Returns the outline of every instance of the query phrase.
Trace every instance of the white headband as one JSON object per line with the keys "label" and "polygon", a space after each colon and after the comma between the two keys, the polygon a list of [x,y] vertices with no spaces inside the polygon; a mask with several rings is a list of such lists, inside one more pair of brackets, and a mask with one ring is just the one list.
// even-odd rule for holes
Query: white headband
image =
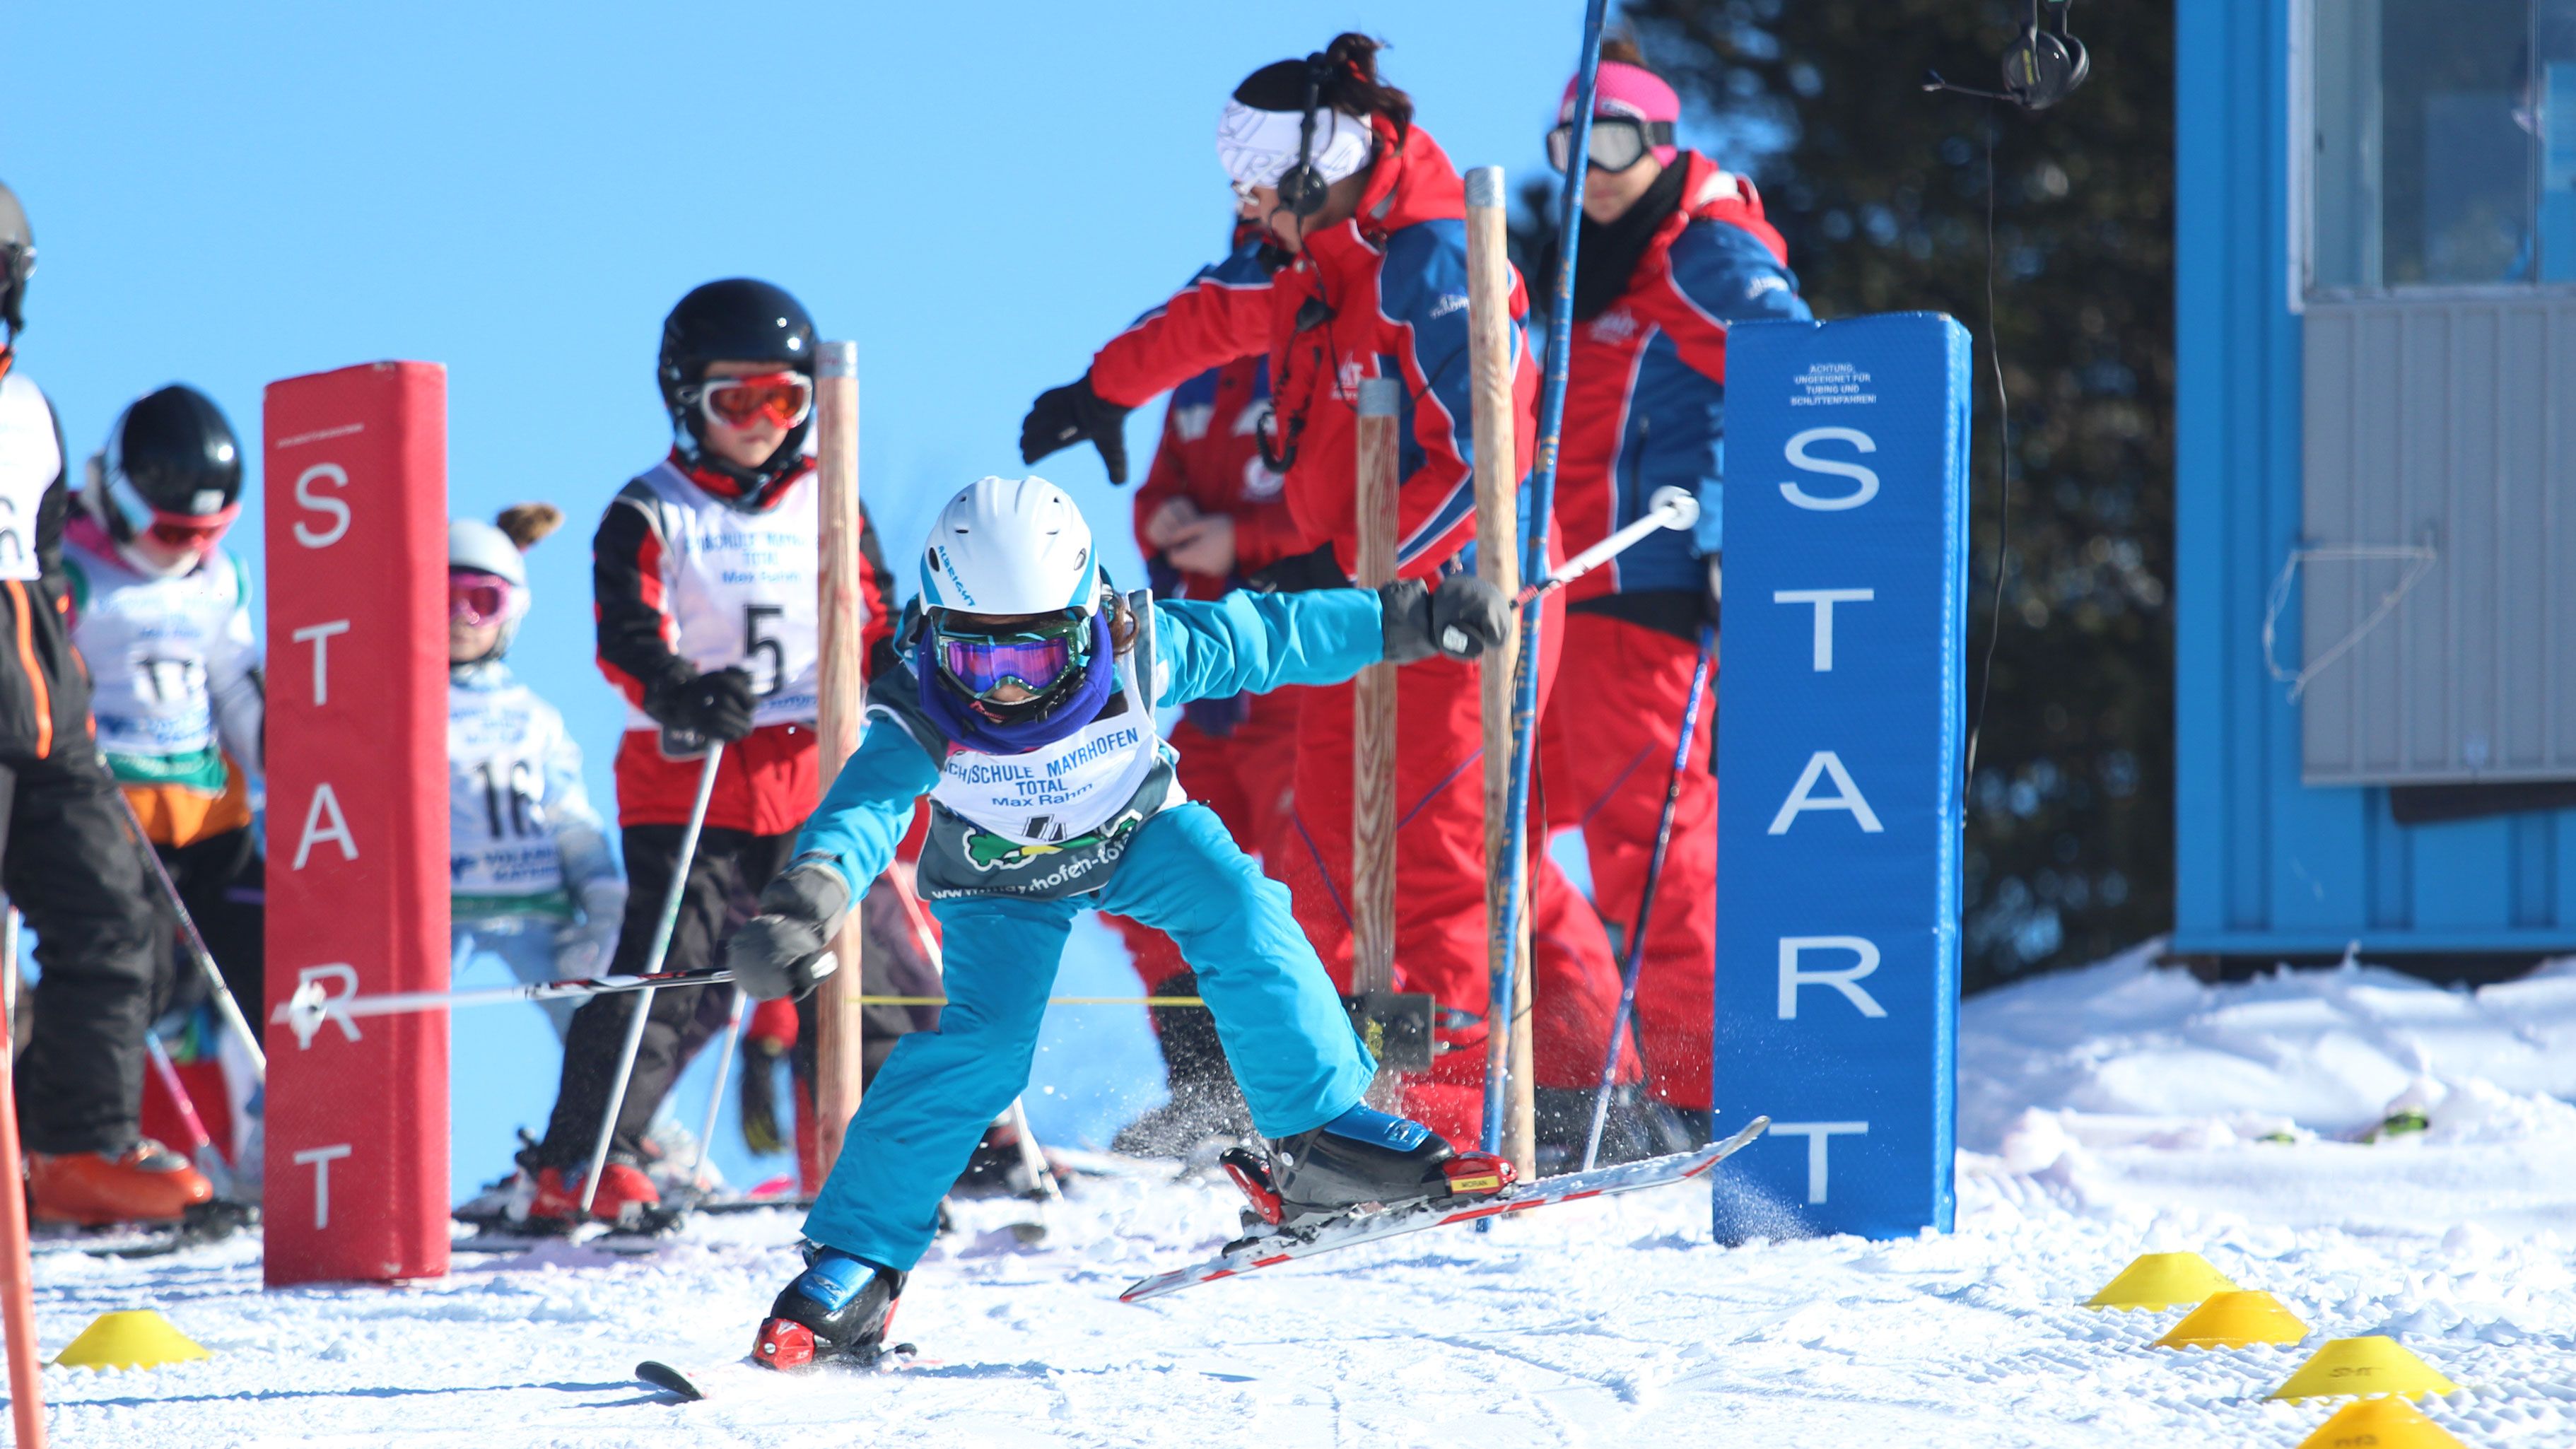
{"label": "white headband", "polygon": [[[1260,110],[1230,99],[1221,114],[1217,134],[1218,159],[1232,180],[1246,186],[1274,186],[1298,161],[1303,113]],[[1373,154],[1375,136],[1366,122],[1327,107],[1317,110],[1310,161],[1327,185],[1362,171]]]}

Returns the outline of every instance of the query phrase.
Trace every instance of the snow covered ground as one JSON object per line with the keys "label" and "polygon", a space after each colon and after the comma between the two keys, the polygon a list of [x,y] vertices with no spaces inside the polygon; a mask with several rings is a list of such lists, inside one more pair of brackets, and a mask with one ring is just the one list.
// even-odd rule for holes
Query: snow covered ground
{"label": "snow covered ground", "polygon": [[[915,1278],[897,1326],[935,1360],[898,1374],[780,1378],[718,1367],[715,1399],[679,1406],[628,1381],[639,1357],[727,1366],[793,1262],[791,1217],[703,1219],[665,1252],[625,1261],[578,1248],[461,1263],[449,1280],[407,1288],[261,1292],[253,1243],[139,1264],[51,1252],[38,1265],[40,1331],[51,1348],[106,1309],[158,1307],[216,1356],[151,1372],[46,1371],[59,1444],[146,1449],[243,1445],[523,1445],[980,1444],[1520,1446],[1698,1443],[1931,1446],[2296,1445],[2333,1407],[2262,1402],[2322,1337],[2392,1333],[2465,1388],[2425,1407],[2470,1445],[2576,1443],[2576,966],[2467,994],[2360,967],[2209,989],[2136,955],[1973,1000],[1963,1016],[1961,1215],[1956,1235],[1883,1244],[1839,1239],[1711,1247],[1704,1192],[1674,1189],[1360,1250],[1130,1308],[1113,1301],[1127,1281],[1211,1247],[1233,1223],[1231,1190],[1153,1180],[1090,1180],[1034,1251],[1006,1232],[1015,1204],[981,1203]],[[2176,1315],[2092,1312],[2075,1306],[2139,1251],[2201,1250],[2242,1285],[2272,1291],[2318,1332],[2307,1347],[2179,1354],[2148,1347]],[[2430,1131],[2372,1146],[2349,1141],[2403,1094],[2427,1106]]]}

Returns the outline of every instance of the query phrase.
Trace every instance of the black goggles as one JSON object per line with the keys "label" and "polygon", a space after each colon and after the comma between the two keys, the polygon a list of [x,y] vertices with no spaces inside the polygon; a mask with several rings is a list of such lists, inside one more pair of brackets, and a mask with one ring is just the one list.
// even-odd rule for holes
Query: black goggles
{"label": "black goggles", "polygon": [[[1587,157],[1590,167],[1610,172],[1625,172],[1647,156],[1654,147],[1674,145],[1674,124],[1669,121],[1642,121],[1629,118],[1595,116],[1591,125]],[[1546,136],[1547,150],[1551,167],[1561,173],[1567,171],[1575,126],[1571,122],[1554,127]]]}

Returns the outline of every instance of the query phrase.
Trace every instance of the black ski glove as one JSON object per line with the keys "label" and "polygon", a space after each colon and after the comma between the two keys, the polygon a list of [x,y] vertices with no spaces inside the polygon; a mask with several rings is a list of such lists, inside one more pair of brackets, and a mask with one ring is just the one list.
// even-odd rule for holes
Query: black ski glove
{"label": "black ski glove", "polygon": [[1285,557],[1250,574],[1244,581],[1246,588],[1265,593],[1293,593],[1319,589],[1351,587],[1351,580],[1338,563],[1332,545],[1328,543],[1310,551]]}
{"label": "black ski glove", "polygon": [[658,686],[648,689],[642,706],[646,714],[663,725],[731,744],[753,733],[756,698],[748,673],[735,667],[702,674],[675,674]]}
{"label": "black ski glove", "polygon": [[1056,451],[1088,438],[1097,447],[1112,485],[1124,485],[1129,475],[1122,423],[1131,409],[1104,401],[1095,393],[1087,373],[1081,380],[1040,393],[1024,420],[1021,442],[1024,463],[1031,464]]}
{"label": "black ski glove", "polygon": [[734,933],[727,943],[725,963],[741,990],[762,1001],[804,996],[838,964],[824,965],[827,947],[850,908],[850,893],[836,868],[819,859],[807,859],[794,864],[770,883],[759,899],[760,913]]}
{"label": "black ski glove", "polygon": [[1435,591],[1416,580],[1399,580],[1379,588],[1382,607],[1385,661],[1402,665],[1440,655],[1459,660],[1472,660],[1505,641],[1511,625],[1511,601],[1500,589],[1472,575],[1458,574],[1443,578]]}

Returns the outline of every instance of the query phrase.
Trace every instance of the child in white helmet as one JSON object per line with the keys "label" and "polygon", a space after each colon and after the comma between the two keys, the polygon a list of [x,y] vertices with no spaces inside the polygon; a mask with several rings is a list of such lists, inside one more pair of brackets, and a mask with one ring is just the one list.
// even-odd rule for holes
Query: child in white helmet
{"label": "child in white helmet", "polygon": [[[628,889],[583,786],[581,756],[558,711],[513,675],[503,659],[531,603],[522,553],[561,524],[562,513],[550,505],[530,502],[502,510],[496,525],[460,518],[449,526],[449,721],[452,950],[460,969],[477,951],[499,957],[522,982],[593,977],[606,965],[618,936]],[[573,1002],[542,1002],[560,1040],[571,1018]]]}
{"label": "child in white helmet", "polygon": [[1185,799],[1154,711],[1195,699],[1346,680],[1371,663],[1474,657],[1505,635],[1511,609],[1499,591],[1469,576],[1288,594],[1163,601],[1112,591],[1096,562],[1091,531],[1071,499],[1046,480],[984,478],[957,495],[939,515],[920,562],[921,596],[900,637],[909,666],[881,675],[871,692],[865,735],[802,832],[792,864],[761,896],[761,912],[730,940],[726,959],[745,991],[767,1000],[811,990],[836,926],[893,854],[925,793],[934,804],[916,879],[942,925],[947,1002],[938,1030],[902,1037],[868,1094],[805,1226],[809,1267],[778,1296],[756,1339],[755,1359],[775,1367],[875,1355],[906,1274],[932,1240],[939,1201],[991,1119],[1023,1089],[1061,949],[1080,910],[1110,910],[1170,934],[1196,975],[1270,1158],[1229,1161],[1266,1212],[1289,1224],[1365,1202],[1395,1203],[1499,1189],[1509,1174],[1484,1154],[1460,1153],[1421,1124],[1368,1109],[1361,1100],[1375,1070],[1281,886],[1266,878],[1207,807]]}

